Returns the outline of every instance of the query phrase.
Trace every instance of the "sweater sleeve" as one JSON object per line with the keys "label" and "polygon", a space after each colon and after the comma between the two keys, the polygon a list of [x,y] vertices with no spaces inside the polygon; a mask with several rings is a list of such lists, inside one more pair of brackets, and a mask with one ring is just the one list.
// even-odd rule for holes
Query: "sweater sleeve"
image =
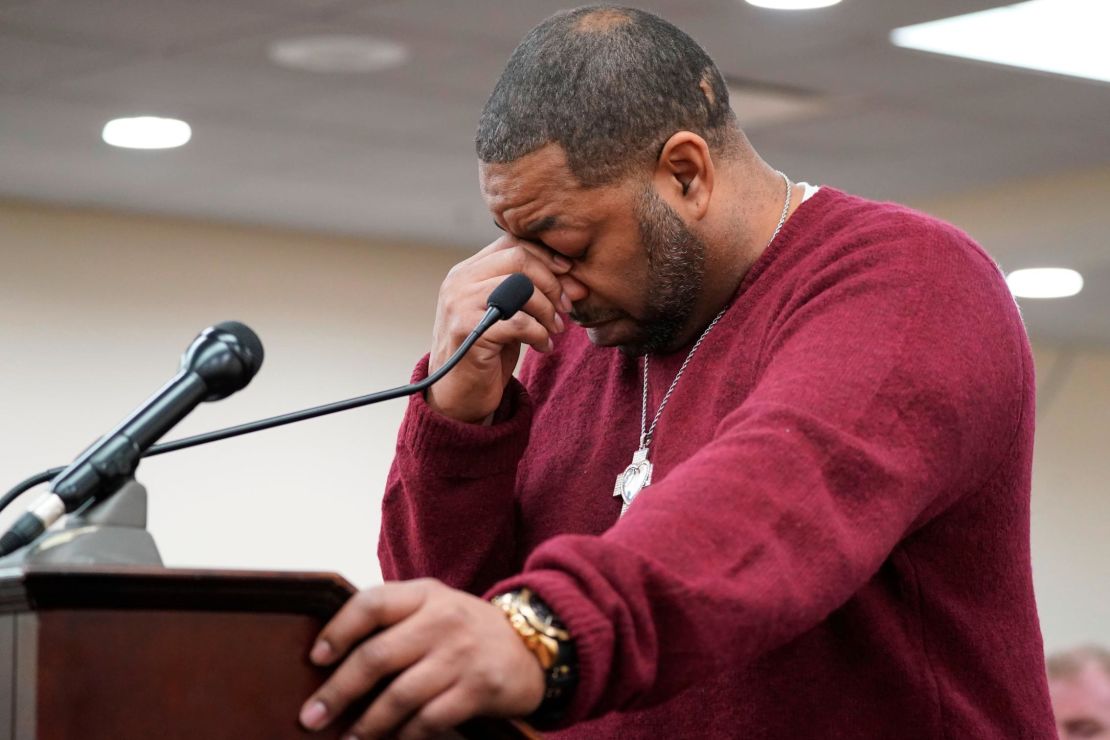
{"label": "sweater sleeve", "polygon": [[[378,551],[383,576],[387,581],[434,576],[455,588],[480,593],[493,582],[519,570],[514,539],[515,523],[514,489],[516,468],[528,441],[533,407],[523,386],[514,378],[508,385],[493,424],[486,426],[457,422],[433,411],[420,393],[411,397],[400,431],[384,497]],[[428,376],[428,356],[419,363],[412,378],[414,383]]]}
{"label": "sweater sleeve", "polygon": [[878,239],[825,264],[783,302],[764,342],[763,366],[754,390],[716,429],[712,441],[643,492],[624,518],[600,537],[561,535],[534,550],[521,574],[496,585],[490,593],[528,585],[565,621],[578,644],[580,682],[565,722],[572,723],[616,710],[646,707],[670,699],[708,671],[735,670],[819,624],[871,579],[903,538],[982,485],[1010,453],[1024,410],[1026,339],[1016,308],[995,265],[960,233],[935,228]]}

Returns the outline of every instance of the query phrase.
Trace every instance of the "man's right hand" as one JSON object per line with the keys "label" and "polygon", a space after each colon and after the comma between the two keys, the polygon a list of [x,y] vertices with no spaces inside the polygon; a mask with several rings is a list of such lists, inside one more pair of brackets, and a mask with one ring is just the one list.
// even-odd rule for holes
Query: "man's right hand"
{"label": "man's right hand", "polygon": [[494,288],[511,273],[521,272],[531,279],[536,289],[521,311],[510,319],[493,325],[450,373],[429,389],[426,399],[432,408],[449,417],[469,423],[481,423],[497,409],[517,363],[522,343],[544,353],[552,349],[552,336],[565,330],[564,319],[559,314],[571,311],[571,302],[586,296],[587,288],[569,275],[572,262],[542,246],[506,235],[452,268],[441,287],[438,300],[429,371],[434,372],[450,357],[486,312],[486,300]]}

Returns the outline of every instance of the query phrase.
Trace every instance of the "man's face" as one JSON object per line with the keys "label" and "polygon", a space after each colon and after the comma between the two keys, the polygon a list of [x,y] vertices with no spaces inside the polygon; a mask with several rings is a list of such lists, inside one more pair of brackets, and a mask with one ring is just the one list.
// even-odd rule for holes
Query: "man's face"
{"label": "man's face", "polygon": [[1096,661],[1088,661],[1076,676],[1050,679],[1050,692],[1058,730],[1061,740],[1072,740],[1080,738],[1110,738],[1110,676]]}
{"label": "man's face", "polygon": [[586,327],[591,341],[601,346],[616,346],[629,355],[673,350],[689,341],[689,318],[702,287],[705,271],[705,246],[646,181],[626,182],[590,189],[582,188],[567,166],[562,148],[550,144],[509,164],[481,164],[480,177],[483,195],[497,225],[515,237],[532,242],[570,259],[574,265],[569,275],[577,284],[567,291],[574,303],[570,319]]}

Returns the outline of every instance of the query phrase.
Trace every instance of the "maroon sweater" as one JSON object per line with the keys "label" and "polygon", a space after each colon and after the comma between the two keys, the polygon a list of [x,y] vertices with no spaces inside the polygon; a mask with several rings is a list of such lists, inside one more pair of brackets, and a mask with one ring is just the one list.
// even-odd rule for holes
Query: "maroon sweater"
{"label": "maroon sweater", "polygon": [[[1033,366],[1020,315],[995,265],[964,233],[895,204],[874,203],[825,187],[799,208],[745,277],[728,312],[703,344],[662,415],[651,450],[656,475],[622,520],[612,486],[636,448],[640,427],[641,361],[591,344],[580,328],[556,338],[552,354],[529,353],[492,427],[468,425],[439,416],[414,396],[402,427],[385,499],[379,557],[387,580],[431,576],[478,594],[529,585],[563,618],[577,642],[581,677],[562,737],[1055,738],[1031,580],[1028,512],[1034,413]],[[685,356],[685,350],[652,359],[649,407],[653,412]]]}

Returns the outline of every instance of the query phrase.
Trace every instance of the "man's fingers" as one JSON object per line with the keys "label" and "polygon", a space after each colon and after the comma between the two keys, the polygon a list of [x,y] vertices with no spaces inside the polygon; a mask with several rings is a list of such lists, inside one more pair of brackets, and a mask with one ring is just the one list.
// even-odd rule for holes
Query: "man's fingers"
{"label": "man's fingers", "polygon": [[553,320],[556,311],[563,310],[563,291],[562,286],[555,274],[550,271],[549,267],[528,253],[523,251],[514,253],[506,252],[497,253],[481,266],[483,270],[488,269],[495,270],[497,277],[495,283],[499,284],[505,276],[514,272],[520,272],[526,275],[533,283],[535,290],[529,301],[530,307],[526,309],[553,331],[555,327]]}
{"label": "man's fingers", "polygon": [[573,311],[572,300],[581,300],[588,292],[586,286],[571,276],[572,262],[541,245],[527,242],[507,235],[452,268],[440,287],[428,372],[438,371],[474,328],[485,311],[489,295],[508,275],[518,272],[528,277],[536,288],[522,308],[509,322],[497,322],[454,372],[428,391],[426,397],[430,405],[442,415],[477,424],[495,411],[519,356],[519,345],[525,343],[542,352],[553,348],[552,336],[566,330],[565,318],[559,313]]}
{"label": "man's fingers", "polygon": [[427,703],[407,721],[397,733],[398,740],[424,740],[428,738],[435,738],[479,714],[481,709],[477,704],[473,696],[465,689],[461,681],[456,683]]}
{"label": "man's fingers", "polygon": [[[557,304],[553,304],[548,296],[540,290],[538,284],[535,290],[522,307],[520,313],[526,314],[536,319],[549,334],[559,334],[566,328],[563,318],[558,315],[559,308]],[[479,283],[475,287],[484,305],[485,297],[505,279],[504,275]],[[559,291],[561,296],[561,287],[557,287]]]}
{"label": "man's fingers", "polygon": [[489,251],[483,250],[487,255],[497,251],[510,250],[514,248],[520,248],[526,250],[542,262],[555,274],[561,274],[569,271],[573,265],[572,261],[543,245],[510,236],[505,236],[487,247]]}
{"label": "man's fingers", "polygon": [[530,315],[519,312],[510,319],[498,322],[488,330],[484,336],[484,340],[499,346],[504,346],[514,342],[526,344],[541,352],[546,352],[552,349],[552,333]]}
{"label": "man's fingers", "polygon": [[[302,707],[301,724],[316,731],[331,723],[357,700],[381,686],[381,692],[352,728],[354,737],[383,737],[403,726],[409,736],[422,736],[446,730],[475,715],[489,713],[498,716],[524,715],[536,709],[543,697],[543,671],[507,623],[501,610],[481,599],[434,582],[412,584],[427,595],[423,603],[414,613],[353,648],[337,670]],[[392,684],[380,685],[385,678],[392,678]]]}
{"label": "man's fingers", "polygon": [[[536,312],[536,317],[545,323],[549,329],[554,330],[553,316],[556,310],[567,310],[562,285],[550,266],[525,249],[501,250],[491,255],[480,263],[476,263],[469,268],[475,273],[471,279],[481,283],[484,291],[488,280],[495,287],[508,275],[515,272],[523,273],[531,280],[536,289],[532,297],[533,301],[540,295],[545,296],[551,307],[550,311]],[[488,295],[488,291],[482,294],[483,298]]]}
{"label": "man's fingers", "polygon": [[405,618],[421,606],[433,581],[427,580],[415,580],[388,584],[364,590],[350,598],[320,633],[310,655],[311,659],[318,664],[330,664],[347,653],[352,646],[376,630],[388,626]]}
{"label": "man's fingers", "polygon": [[350,733],[359,738],[371,738],[382,737],[404,724],[423,707],[452,686],[458,675],[436,660],[426,659],[409,668],[394,679],[350,729]]}
{"label": "man's fingers", "polygon": [[401,672],[420,661],[433,646],[420,631],[408,621],[378,634],[355,647],[335,671],[302,707],[301,719],[303,724],[311,729],[322,727],[344,711],[350,704],[373,689],[384,678]]}
{"label": "man's fingers", "polygon": [[[558,303],[552,303],[548,295],[536,290],[522,308],[525,313],[537,318],[542,325],[551,333],[556,334],[565,330],[565,324],[563,318],[558,314],[561,309]],[[560,286],[560,297],[562,295]]]}

